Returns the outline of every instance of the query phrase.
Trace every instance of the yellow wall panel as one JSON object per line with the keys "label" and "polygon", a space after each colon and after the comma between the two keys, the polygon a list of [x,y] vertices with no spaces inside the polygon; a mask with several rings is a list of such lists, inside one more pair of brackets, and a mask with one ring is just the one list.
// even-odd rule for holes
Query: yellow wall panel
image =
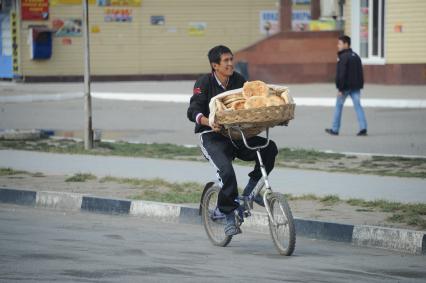
{"label": "yellow wall panel", "polygon": [[[259,26],[260,10],[278,10],[277,0],[181,0],[177,1],[163,0],[143,0],[140,7],[102,7],[95,5],[90,5],[90,29],[97,26],[99,33],[90,32],[91,48],[91,60],[92,74],[97,75],[176,74],[191,74],[209,71],[207,52],[213,46],[219,44],[228,45],[234,52],[256,42],[265,36],[260,33]],[[61,37],[54,37],[52,58],[44,61],[34,61],[29,59],[29,47],[27,43],[28,26],[32,24],[45,24],[51,28],[53,19],[82,18],[82,7],[78,5],[65,5],[57,3],[51,6],[49,20],[45,22],[32,22],[24,21],[21,25],[21,53],[23,76],[82,75],[83,69],[83,37],[70,37],[72,45],[64,45]],[[104,18],[106,9],[131,9],[133,18],[132,22],[105,22]],[[200,36],[193,36],[189,34],[189,30],[191,22],[201,22],[207,25],[204,33]],[[165,25],[155,26],[151,24],[151,16],[165,16]]]}
{"label": "yellow wall panel", "polygon": [[[403,1],[397,0],[388,0],[386,3],[386,31],[385,35],[386,45],[386,62],[389,64],[426,63],[426,1],[422,0],[407,0]],[[402,32],[397,32],[395,29],[396,26],[402,26]]]}
{"label": "yellow wall panel", "polygon": [[351,12],[352,2],[351,0],[347,0],[345,3],[343,13],[345,22],[344,27],[344,33],[349,36],[351,36],[351,21],[352,17]]}

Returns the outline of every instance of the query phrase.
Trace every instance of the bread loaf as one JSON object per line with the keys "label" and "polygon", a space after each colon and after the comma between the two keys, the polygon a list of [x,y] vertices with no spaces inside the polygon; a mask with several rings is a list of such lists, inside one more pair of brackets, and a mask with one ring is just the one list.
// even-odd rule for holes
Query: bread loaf
{"label": "bread loaf", "polygon": [[266,105],[267,107],[272,106],[278,106],[285,105],[285,101],[279,96],[274,95],[270,95],[267,97],[267,101]]}
{"label": "bread loaf", "polygon": [[245,102],[247,101],[243,100],[239,100],[237,101],[232,103],[230,107],[230,109],[236,110],[240,110],[245,109]]}
{"label": "bread loaf", "polygon": [[267,96],[269,93],[269,89],[267,85],[264,82],[260,81],[250,81],[252,82],[248,82],[244,83],[243,90],[243,96],[247,99],[254,96]]}
{"label": "bread loaf", "polygon": [[246,109],[250,109],[264,107],[268,104],[267,103],[268,99],[264,96],[254,96],[247,99],[247,100],[244,105],[244,108]]}

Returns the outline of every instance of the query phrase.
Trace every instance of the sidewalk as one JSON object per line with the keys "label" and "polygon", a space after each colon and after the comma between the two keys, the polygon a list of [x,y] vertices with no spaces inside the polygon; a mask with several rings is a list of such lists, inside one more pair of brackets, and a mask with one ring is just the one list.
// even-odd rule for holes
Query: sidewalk
{"label": "sidewalk", "polygon": [[[146,82],[119,82],[97,83],[92,84],[92,98],[128,101],[148,101],[165,102],[188,103],[194,81],[148,81]],[[0,103],[20,103],[42,101],[55,101],[79,99],[83,97],[83,83],[69,83],[33,84],[0,82]],[[412,86],[366,85],[363,91],[363,106],[368,107],[407,108],[426,108],[426,86]],[[334,107],[336,91],[334,85],[330,84],[300,84],[288,85],[297,105],[300,106],[321,106]],[[352,104],[349,99],[346,106],[351,108]]]}
{"label": "sidewalk", "polygon": [[[215,172],[208,162],[203,163],[198,162],[119,157],[55,154],[25,151],[5,150],[0,150],[0,167],[10,167],[15,169],[48,174],[62,174],[91,173],[99,177],[106,176],[137,178],[145,179],[160,178],[173,182],[193,181],[194,182],[205,183],[215,178]],[[271,184],[275,191],[296,195],[311,194],[322,196],[333,194],[338,195],[341,199],[358,198],[369,200],[381,199],[406,203],[411,202],[426,202],[426,180],[411,178],[386,177],[363,175],[355,175],[343,173],[333,173],[281,168],[275,168],[270,177]],[[239,184],[243,187],[247,179],[247,175],[251,168],[240,166],[235,166]]]}

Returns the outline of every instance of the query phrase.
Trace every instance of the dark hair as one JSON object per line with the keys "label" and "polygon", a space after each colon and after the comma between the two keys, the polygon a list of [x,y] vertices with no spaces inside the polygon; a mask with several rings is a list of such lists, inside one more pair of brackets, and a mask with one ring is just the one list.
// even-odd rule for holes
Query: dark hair
{"label": "dark hair", "polygon": [[[210,64],[215,63],[220,64],[221,59],[221,55],[225,54],[229,54],[233,55],[231,50],[227,47],[222,45],[218,45],[209,50],[208,55],[208,57]],[[213,66],[212,69],[213,71]]]}
{"label": "dark hair", "polygon": [[338,38],[338,39],[344,43],[346,43],[349,45],[347,46],[351,46],[351,39],[350,37],[346,35],[343,35]]}

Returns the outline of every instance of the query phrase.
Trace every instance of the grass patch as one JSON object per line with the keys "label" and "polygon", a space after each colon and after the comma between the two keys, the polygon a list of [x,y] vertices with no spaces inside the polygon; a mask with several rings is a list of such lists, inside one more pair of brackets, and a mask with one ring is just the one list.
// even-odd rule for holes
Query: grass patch
{"label": "grass patch", "polygon": [[422,229],[426,229],[426,204],[421,203],[411,204],[410,203],[406,204],[396,202],[384,201],[386,200],[367,201],[360,199],[350,199],[346,201],[349,205],[358,206],[366,208],[370,210],[379,210],[377,211],[392,213],[392,215],[386,219],[389,221],[394,222],[405,223],[409,225],[419,227]]}
{"label": "grass patch", "polygon": [[404,206],[408,206],[407,205],[396,202],[392,202],[384,200],[366,201],[367,200],[357,199],[350,199],[346,201],[347,203],[353,206],[357,206],[369,208],[377,209],[383,212],[395,212],[401,210]]}
{"label": "grass patch", "polygon": [[334,205],[339,202],[340,202],[340,198],[336,195],[327,195],[323,197],[320,200],[320,202],[324,203],[326,205],[331,206],[329,205]]}
{"label": "grass patch", "polygon": [[337,160],[342,158],[346,156],[338,153],[328,153],[314,150],[300,149],[281,148],[277,157],[277,161],[289,162],[293,162],[310,163],[310,164],[315,163],[321,160],[330,160],[328,159]]}
{"label": "grass patch", "polygon": [[89,180],[93,180],[97,179],[95,175],[84,173],[78,173],[74,175],[65,179],[65,182],[85,182]]}
{"label": "grass patch", "polygon": [[361,208],[362,209],[357,209],[354,211],[361,212],[374,212],[374,210],[373,209],[369,209]]}
{"label": "grass patch", "polygon": [[43,173],[39,172],[36,172],[30,175],[33,177],[46,177]]}
{"label": "grass patch", "polygon": [[297,200],[301,200],[314,201],[319,200],[319,197],[313,194],[304,194],[300,196],[295,196],[291,194],[285,194],[285,195],[288,200],[293,200],[291,201]]}
{"label": "grass patch", "polygon": [[25,171],[15,170],[11,168],[0,168],[0,176],[9,176],[23,174],[27,174],[29,173]]}
{"label": "grass patch", "polygon": [[202,184],[194,182],[185,182],[179,183],[166,181],[162,179],[139,179],[127,178],[105,177],[99,180],[102,182],[113,182],[130,185],[143,189],[143,191],[134,195],[128,197],[137,200],[144,200],[173,203],[197,203],[200,201],[202,190],[204,186]]}

